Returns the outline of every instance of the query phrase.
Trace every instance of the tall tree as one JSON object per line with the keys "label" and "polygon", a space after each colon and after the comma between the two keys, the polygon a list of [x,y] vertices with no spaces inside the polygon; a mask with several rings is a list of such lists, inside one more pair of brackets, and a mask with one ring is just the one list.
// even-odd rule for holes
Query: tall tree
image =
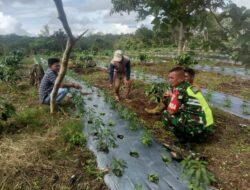
{"label": "tall tree", "polygon": [[125,12],[129,13],[133,11],[138,12],[138,19],[144,19],[150,15],[154,16],[154,20],[152,22],[154,25],[160,27],[161,25],[165,25],[165,27],[178,28],[178,53],[180,54],[183,49],[184,51],[185,44],[188,39],[189,34],[191,29],[197,27],[198,23],[199,17],[208,8],[213,10],[224,5],[224,0],[201,0],[197,1],[189,0],[111,0],[113,4],[113,8],[110,13],[121,12]]}

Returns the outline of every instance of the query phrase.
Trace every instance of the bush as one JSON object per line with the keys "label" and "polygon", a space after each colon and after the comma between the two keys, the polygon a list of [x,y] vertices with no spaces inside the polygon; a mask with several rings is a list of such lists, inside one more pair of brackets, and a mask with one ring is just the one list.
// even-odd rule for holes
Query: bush
{"label": "bush", "polygon": [[20,77],[16,75],[16,70],[20,65],[21,60],[23,59],[23,55],[22,52],[18,51],[12,51],[14,52],[10,52],[7,56],[3,57],[1,61],[0,62],[0,81],[9,82],[14,82],[20,78]]}
{"label": "bush", "polygon": [[190,52],[186,53],[184,53],[175,57],[173,60],[173,62],[175,65],[188,66],[196,64],[198,64],[198,61],[194,59],[194,53]]}
{"label": "bush", "polygon": [[4,120],[5,121],[13,115],[15,114],[15,107],[11,104],[6,101],[5,101],[2,99],[0,99],[0,120]]}
{"label": "bush", "polygon": [[85,146],[87,142],[86,138],[82,131],[82,127],[80,123],[78,122],[73,121],[68,123],[67,123],[63,126],[62,131],[63,137],[65,141],[65,142],[69,143],[73,145],[81,146]]}
{"label": "bush", "polygon": [[146,62],[148,60],[148,56],[145,54],[140,54],[139,57],[140,62]]}

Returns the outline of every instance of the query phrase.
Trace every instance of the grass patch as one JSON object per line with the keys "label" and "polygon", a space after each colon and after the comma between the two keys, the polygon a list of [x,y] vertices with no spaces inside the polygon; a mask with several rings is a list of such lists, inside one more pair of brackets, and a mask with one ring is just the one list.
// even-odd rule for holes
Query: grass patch
{"label": "grass patch", "polygon": [[66,142],[71,144],[74,145],[81,146],[85,146],[87,141],[85,136],[82,131],[82,127],[80,123],[79,122],[71,121],[65,124],[64,125],[62,129],[62,133],[63,137]]}

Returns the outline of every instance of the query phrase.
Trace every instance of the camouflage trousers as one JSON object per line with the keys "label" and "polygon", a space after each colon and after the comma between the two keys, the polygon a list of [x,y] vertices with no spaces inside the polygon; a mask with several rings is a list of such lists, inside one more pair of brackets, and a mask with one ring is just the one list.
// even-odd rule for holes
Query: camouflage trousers
{"label": "camouflage trousers", "polygon": [[165,109],[162,115],[163,122],[167,129],[174,133],[176,137],[185,140],[190,141],[188,140],[195,141],[203,141],[206,136],[212,132],[213,126],[204,126],[206,125],[201,122],[201,116],[196,115],[196,119],[192,114],[182,111],[181,111],[177,114],[171,114],[166,110]]}

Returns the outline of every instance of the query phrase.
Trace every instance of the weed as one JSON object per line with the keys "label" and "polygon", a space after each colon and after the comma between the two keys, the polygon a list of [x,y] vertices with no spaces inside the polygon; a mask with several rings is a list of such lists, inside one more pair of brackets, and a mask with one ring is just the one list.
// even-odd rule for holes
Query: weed
{"label": "weed", "polygon": [[250,110],[249,110],[247,102],[243,101],[242,105],[241,106],[243,116],[244,115],[250,115]]}
{"label": "weed", "polygon": [[162,161],[166,164],[168,164],[172,161],[170,157],[166,155],[162,155]]}
{"label": "weed", "polygon": [[152,145],[152,138],[149,132],[145,131],[144,131],[141,137],[141,142],[143,145],[150,146]]}
{"label": "weed", "polygon": [[149,181],[157,184],[159,181],[159,176],[156,174],[150,174],[149,173],[148,178]]}
{"label": "weed", "polygon": [[112,173],[118,177],[121,177],[124,173],[126,167],[127,169],[127,164],[125,160],[119,159],[117,159],[113,158],[111,162],[110,168],[111,168]]}
{"label": "weed", "polygon": [[191,156],[188,156],[188,157],[184,159],[181,163],[181,164],[183,168],[183,177],[189,181],[189,189],[196,190],[205,190],[207,186],[211,184],[211,182],[215,182],[215,180],[214,176],[210,172],[206,170],[206,163],[207,162],[196,159],[194,161]]}
{"label": "weed", "polygon": [[66,123],[62,129],[62,133],[65,141],[71,144],[79,146],[85,146],[87,141],[82,131],[82,127],[80,123],[78,122],[68,122],[70,123]]}
{"label": "weed", "polygon": [[0,120],[4,120],[5,121],[9,118],[15,114],[15,107],[11,104],[6,101],[4,101],[1,97],[0,102]]}
{"label": "weed", "polygon": [[223,102],[223,106],[227,108],[230,108],[232,105],[232,101],[229,96],[225,96]]}

